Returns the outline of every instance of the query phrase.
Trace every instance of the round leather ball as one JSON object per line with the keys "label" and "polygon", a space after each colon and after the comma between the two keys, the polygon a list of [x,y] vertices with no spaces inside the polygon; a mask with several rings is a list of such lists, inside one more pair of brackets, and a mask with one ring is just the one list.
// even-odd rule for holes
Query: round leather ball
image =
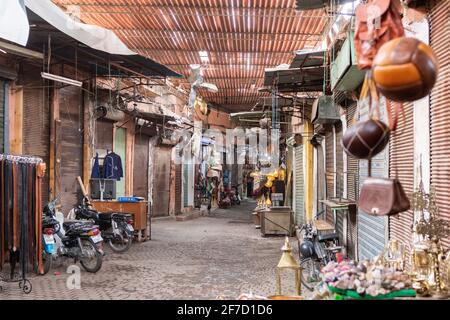
{"label": "round leather ball", "polygon": [[381,121],[374,119],[369,119],[369,120],[357,122],[356,124],[348,128],[342,138],[341,143],[346,153],[353,158],[362,159],[370,159],[382,151],[389,141],[390,133],[389,127]]}
{"label": "round leather ball", "polygon": [[382,94],[393,101],[401,102],[412,101],[422,98],[429,94],[436,81],[438,70],[438,65],[436,57],[432,49],[424,43],[415,38],[405,37],[401,37],[392,40],[382,45],[374,59],[372,67],[372,77],[377,87]]}

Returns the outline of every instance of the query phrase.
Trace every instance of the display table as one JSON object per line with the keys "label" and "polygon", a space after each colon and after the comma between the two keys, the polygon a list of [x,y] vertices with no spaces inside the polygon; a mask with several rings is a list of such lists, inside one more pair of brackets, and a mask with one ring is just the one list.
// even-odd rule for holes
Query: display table
{"label": "display table", "polygon": [[141,242],[145,236],[145,231],[147,227],[147,223],[148,205],[147,201],[131,202],[120,202],[113,200],[102,201],[96,200],[92,200],[91,203],[95,210],[99,212],[116,212],[127,213],[133,215],[133,226],[138,235],[138,241]]}

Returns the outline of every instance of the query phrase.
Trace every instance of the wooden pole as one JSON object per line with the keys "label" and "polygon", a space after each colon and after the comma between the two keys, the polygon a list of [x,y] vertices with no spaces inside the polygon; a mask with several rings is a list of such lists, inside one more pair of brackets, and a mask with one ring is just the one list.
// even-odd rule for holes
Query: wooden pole
{"label": "wooden pole", "polygon": [[[49,170],[49,179],[50,195],[50,199],[54,199],[60,190],[58,186],[57,180],[56,176],[60,177],[59,171],[57,172],[57,168],[61,168],[57,164],[58,160],[60,163],[60,156],[57,156],[57,147],[57,143],[58,137],[57,132],[59,132],[60,125],[59,114],[59,88],[54,87],[52,90],[52,94],[50,106],[50,147]],[[56,125],[58,121],[59,125]]]}

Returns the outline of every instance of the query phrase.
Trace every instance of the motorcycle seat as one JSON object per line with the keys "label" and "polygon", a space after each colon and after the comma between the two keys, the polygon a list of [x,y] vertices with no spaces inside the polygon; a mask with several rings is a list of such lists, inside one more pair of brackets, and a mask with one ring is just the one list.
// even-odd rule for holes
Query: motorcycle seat
{"label": "motorcycle seat", "polygon": [[110,221],[112,217],[115,214],[110,212],[106,212],[104,213],[98,213],[98,216],[100,220]]}
{"label": "motorcycle seat", "polygon": [[63,228],[66,230],[68,230],[72,228],[89,227],[93,226],[92,225],[92,223],[87,223],[84,221],[82,222],[78,220],[67,220],[63,222]]}
{"label": "motorcycle seat", "polygon": [[319,235],[318,237],[318,241],[322,242],[327,241],[335,240],[339,238],[339,237],[338,233],[328,233],[330,234]]}

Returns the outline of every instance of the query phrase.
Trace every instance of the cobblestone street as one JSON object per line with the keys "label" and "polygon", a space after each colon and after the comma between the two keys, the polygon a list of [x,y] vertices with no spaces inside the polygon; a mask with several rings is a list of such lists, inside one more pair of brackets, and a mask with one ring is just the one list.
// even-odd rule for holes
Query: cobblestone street
{"label": "cobblestone street", "polygon": [[[275,267],[281,255],[280,249],[283,244],[283,237],[261,237],[259,230],[255,229],[251,219],[251,210],[255,207],[255,202],[244,202],[227,210],[216,210],[209,216],[186,221],[176,221],[172,219],[160,219],[153,222],[152,241],[134,243],[130,251],[124,254],[116,254],[107,249],[107,255],[104,260],[102,269],[96,274],[90,274],[81,269],[81,289],[67,289],[66,282],[69,275],[65,272],[69,264],[54,268],[47,276],[31,276],[33,291],[27,295],[21,291],[16,283],[3,283],[3,289],[0,293],[0,299],[214,299],[220,296],[226,299],[235,299],[242,293],[252,292],[259,295],[269,295],[275,293]],[[297,245],[291,237],[291,243],[294,249],[294,255],[297,259]]]}

